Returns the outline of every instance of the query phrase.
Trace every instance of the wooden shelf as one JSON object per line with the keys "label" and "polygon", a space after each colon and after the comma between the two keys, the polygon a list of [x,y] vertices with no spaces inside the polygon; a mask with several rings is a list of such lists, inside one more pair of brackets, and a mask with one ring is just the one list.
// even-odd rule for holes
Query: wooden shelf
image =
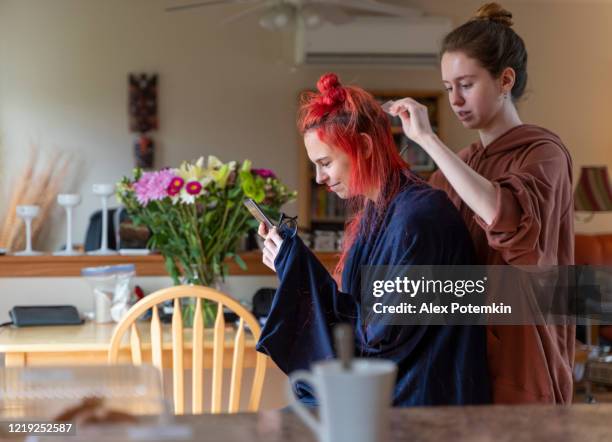
{"label": "wooden shelf", "polygon": [[[49,255],[33,256],[28,257],[7,255],[0,257],[0,277],[68,277],[81,276],[81,268],[132,263],[136,266],[136,276],[167,276],[162,255],[134,256],[122,256],[118,255],[102,256],[72,256],[66,257]],[[253,275],[270,276],[275,274],[264,265],[259,251],[242,252],[240,255],[247,265],[247,270],[243,270],[233,261],[229,262],[229,274],[233,276],[244,276]],[[333,269],[337,260],[337,253],[316,253],[324,266],[329,269]]]}

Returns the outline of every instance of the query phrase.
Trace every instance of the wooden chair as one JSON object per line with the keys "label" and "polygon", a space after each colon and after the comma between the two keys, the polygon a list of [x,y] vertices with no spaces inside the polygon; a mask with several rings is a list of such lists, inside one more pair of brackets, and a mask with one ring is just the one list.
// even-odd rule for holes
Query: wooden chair
{"label": "wooden chair", "polygon": [[[194,414],[203,412],[203,382],[204,324],[201,306],[203,299],[217,302],[218,307],[213,332],[211,413],[221,413],[222,395],[223,366],[225,345],[225,323],[223,313],[223,305],[241,317],[234,341],[228,411],[235,414],[239,409],[244,361],[245,335],[245,321],[256,341],[260,338],[261,329],[255,317],[239,303],[224,293],[211,288],[199,286],[177,286],[171,288],[160,290],[142,299],[132,306],[125,316],[117,325],[112,336],[108,356],[108,364],[117,364],[122,340],[126,332],[130,329],[130,344],[132,363],[136,365],[142,364],[143,347],[136,323],[137,318],[152,308],[152,317],[150,325],[151,341],[151,356],[153,365],[158,368],[163,377],[162,338],[162,329],[157,304],[173,299],[174,308],[171,325],[174,414],[184,414],[184,357],[183,324],[180,303],[180,298],[196,298],[192,337],[192,410]],[[267,356],[257,352],[254,375],[248,407],[248,411],[258,411],[264,380]]]}

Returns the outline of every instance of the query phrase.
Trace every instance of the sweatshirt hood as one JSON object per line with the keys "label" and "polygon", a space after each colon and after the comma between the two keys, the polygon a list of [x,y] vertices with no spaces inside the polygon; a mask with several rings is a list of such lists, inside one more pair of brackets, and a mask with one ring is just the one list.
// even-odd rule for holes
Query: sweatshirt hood
{"label": "sweatshirt hood", "polygon": [[470,156],[475,155],[481,156],[488,158],[510,151],[544,143],[552,143],[556,145],[561,149],[571,162],[571,157],[567,149],[559,137],[554,133],[544,128],[534,125],[524,124],[512,128],[498,137],[484,149],[481,141],[477,141],[470,146]]}

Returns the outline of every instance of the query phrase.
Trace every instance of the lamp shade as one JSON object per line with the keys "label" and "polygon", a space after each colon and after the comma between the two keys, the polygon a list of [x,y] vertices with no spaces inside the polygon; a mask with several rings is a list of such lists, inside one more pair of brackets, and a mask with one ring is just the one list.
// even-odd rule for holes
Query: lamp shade
{"label": "lamp shade", "polygon": [[581,171],[578,183],[574,193],[575,207],[575,211],[588,211],[593,212],[612,211],[612,188],[610,184],[607,166],[586,166],[581,168]]}

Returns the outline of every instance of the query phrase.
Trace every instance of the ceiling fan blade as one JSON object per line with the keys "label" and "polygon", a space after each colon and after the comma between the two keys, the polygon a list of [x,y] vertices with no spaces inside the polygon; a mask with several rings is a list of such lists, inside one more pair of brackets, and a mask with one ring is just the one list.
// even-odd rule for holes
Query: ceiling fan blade
{"label": "ceiling fan blade", "polygon": [[209,6],[223,4],[253,3],[255,1],[260,1],[258,0],[209,0],[207,1],[203,1],[181,5],[173,6],[165,8],[165,12],[171,12],[190,9],[196,8],[204,6]]}
{"label": "ceiling fan blade", "polygon": [[416,8],[398,6],[384,3],[374,0],[329,0],[323,3],[334,5],[344,8],[371,12],[396,16],[409,17],[418,17],[423,15],[423,11]]}
{"label": "ceiling fan blade", "polygon": [[269,3],[265,2],[265,3],[253,6],[244,10],[225,19],[221,23],[221,25],[226,25],[235,22],[244,18],[250,15],[254,15],[261,11],[269,8],[270,7]]}

